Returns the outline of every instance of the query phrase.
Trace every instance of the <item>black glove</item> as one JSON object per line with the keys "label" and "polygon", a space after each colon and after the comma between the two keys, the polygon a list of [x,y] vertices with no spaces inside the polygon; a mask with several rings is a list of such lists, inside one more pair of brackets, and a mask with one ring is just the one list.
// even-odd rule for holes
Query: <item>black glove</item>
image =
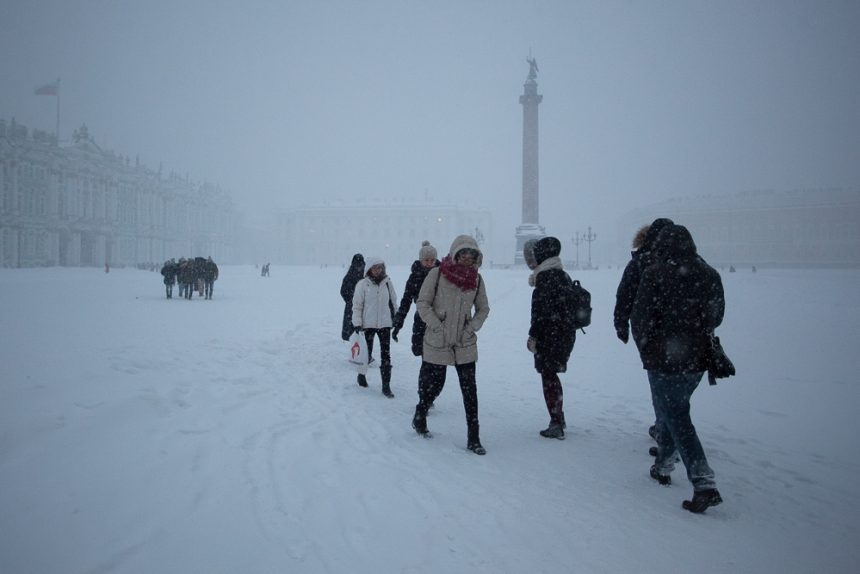
{"label": "black glove", "polygon": [[622,326],[616,326],[616,332],[618,339],[622,341],[623,343],[627,344],[629,340],[629,328],[626,324]]}
{"label": "black glove", "polygon": [[394,327],[391,337],[395,342],[399,342],[398,339],[398,334],[400,330],[400,327]]}
{"label": "black glove", "polygon": [[363,328],[361,326],[357,326],[353,328],[355,333],[359,333],[363,332]]}

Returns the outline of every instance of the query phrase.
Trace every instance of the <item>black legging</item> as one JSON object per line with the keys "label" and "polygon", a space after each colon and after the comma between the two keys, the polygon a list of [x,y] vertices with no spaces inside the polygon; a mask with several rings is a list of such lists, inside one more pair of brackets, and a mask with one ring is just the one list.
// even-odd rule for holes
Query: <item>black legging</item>
{"label": "black legging", "polygon": [[390,340],[391,328],[383,328],[377,329],[369,328],[364,330],[365,338],[367,343],[368,357],[372,356],[374,341],[374,335],[378,336],[380,342],[381,356],[380,371],[383,381],[389,381],[391,372]]}
{"label": "black legging", "polygon": [[[426,416],[429,407],[436,399],[444,386],[447,369],[447,365],[436,365],[424,361],[421,366],[419,377],[419,402],[416,410],[418,414]],[[468,429],[478,429],[478,403],[476,381],[476,364],[473,362],[465,364],[459,364],[455,366],[457,371],[464,404],[467,425]]]}

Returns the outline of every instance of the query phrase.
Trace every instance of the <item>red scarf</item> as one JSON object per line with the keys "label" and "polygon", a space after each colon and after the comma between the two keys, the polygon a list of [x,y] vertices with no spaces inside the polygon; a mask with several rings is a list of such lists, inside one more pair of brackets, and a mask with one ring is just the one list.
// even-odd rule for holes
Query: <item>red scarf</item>
{"label": "red scarf", "polygon": [[475,265],[465,266],[454,262],[449,255],[442,260],[440,268],[440,273],[450,282],[459,288],[464,291],[475,290],[478,284],[478,269]]}

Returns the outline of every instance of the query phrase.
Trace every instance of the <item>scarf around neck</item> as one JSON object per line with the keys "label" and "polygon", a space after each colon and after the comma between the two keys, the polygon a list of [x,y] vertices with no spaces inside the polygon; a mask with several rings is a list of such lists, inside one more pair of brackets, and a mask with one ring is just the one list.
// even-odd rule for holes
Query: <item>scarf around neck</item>
{"label": "scarf around neck", "polygon": [[476,289],[478,284],[478,270],[476,266],[465,266],[454,262],[449,254],[442,261],[440,267],[440,273],[449,281],[463,291],[467,291]]}
{"label": "scarf around neck", "polygon": [[530,286],[534,287],[535,285],[537,275],[542,272],[551,269],[563,269],[563,265],[560,257],[556,256],[547,259],[537,266],[529,277],[528,280]]}

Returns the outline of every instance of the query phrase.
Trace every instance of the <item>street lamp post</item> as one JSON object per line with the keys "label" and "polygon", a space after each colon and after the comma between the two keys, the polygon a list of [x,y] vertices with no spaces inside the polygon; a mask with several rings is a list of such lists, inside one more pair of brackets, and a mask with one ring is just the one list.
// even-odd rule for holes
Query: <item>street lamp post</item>
{"label": "street lamp post", "polygon": [[579,269],[580,268],[579,257],[579,247],[582,242],[582,238],[577,230],[573,239],[572,237],[572,241],[575,246],[576,250],[576,258],[574,268]]}
{"label": "street lamp post", "polygon": [[592,269],[591,248],[591,243],[597,239],[597,234],[592,232],[591,225],[588,228],[588,232],[584,237],[583,235],[583,240],[588,243],[588,269]]}

